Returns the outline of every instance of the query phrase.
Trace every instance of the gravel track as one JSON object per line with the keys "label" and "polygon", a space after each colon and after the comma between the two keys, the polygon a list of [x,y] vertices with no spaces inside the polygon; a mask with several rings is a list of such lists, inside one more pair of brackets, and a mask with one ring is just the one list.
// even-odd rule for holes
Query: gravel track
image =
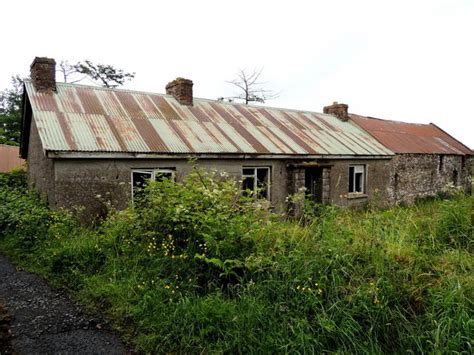
{"label": "gravel track", "polygon": [[[0,304],[3,314],[8,314],[8,322],[3,322],[10,330],[4,329],[4,334],[9,334],[8,339],[10,345],[6,353],[27,354],[129,354],[132,352],[124,346],[118,337],[111,332],[102,328],[99,318],[84,314],[71,300],[64,291],[53,290],[40,276],[24,271],[18,271],[5,256],[0,255]],[[0,347],[0,354],[5,354]]]}

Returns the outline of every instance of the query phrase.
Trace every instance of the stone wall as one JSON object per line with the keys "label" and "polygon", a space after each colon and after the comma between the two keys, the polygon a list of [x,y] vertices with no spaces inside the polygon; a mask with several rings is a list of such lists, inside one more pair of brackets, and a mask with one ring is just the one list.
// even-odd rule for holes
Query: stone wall
{"label": "stone wall", "polygon": [[455,155],[421,154],[398,154],[392,161],[390,172],[390,187],[388,196],[391,203],[411,203],[418,199],[437,195],[449,184],[453,184],[464,188],[466,192],[471,193],[471,170],[472,158]]}

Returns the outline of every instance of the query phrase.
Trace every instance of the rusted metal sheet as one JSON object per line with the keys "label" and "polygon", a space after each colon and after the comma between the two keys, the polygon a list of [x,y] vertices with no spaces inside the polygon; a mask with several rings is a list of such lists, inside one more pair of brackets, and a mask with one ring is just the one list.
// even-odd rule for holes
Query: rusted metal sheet
{"label": "rusted metal sheet", "polygon": [[438,154],[472,155],[473,151],[458,141],[434,124],[419,124],[394,121],[362,116],[351,114],[350,116],[353,121],[368,132],[386,147],[396,153],[415,153]]}
{"label": "rusted metal sheet", "polygon": [[220,102],[194,98],[194,106],[190,107],[179,104],[172,96],[116,89],[57,83],[57,92],[52,94],[37,93],[32,84],[27,81],[26,88],[33,110],[33,115],[45,150],[59,152],[102,152],[208,154],[312,155],[341,155],[380,156],[394,154],[353,122],[343,122],[331,115],[307,112]]}
{"label": "rusted metal sheet", "polygon": [[22,166],[24,163],[26,161],[20,158],[19,147],[10,145],[0,144],[0,172],[9,172],[15,168]]}

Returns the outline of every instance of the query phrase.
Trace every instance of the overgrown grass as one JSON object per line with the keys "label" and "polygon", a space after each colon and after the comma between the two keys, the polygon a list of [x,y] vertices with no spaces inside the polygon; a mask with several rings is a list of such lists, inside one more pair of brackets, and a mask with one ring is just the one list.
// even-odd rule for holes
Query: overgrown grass
{"label": "overgrown grass", "polygon": [[234,183],[197,171],[181,183],[152,183],[143,200],[124,211],[111,213],[101,225],[93,229],[80,226],[68,212],[49,210],[37,195],[28,193],[21,187],[21,174],[0,176],[0,247],[21,265],[42,274],[57,286],[69,288],[75,297],[90,310],[102,312],[139,351],[152,353],[171,352],[178,353],[227,352],[237,353],[330,352],[355,353],[457,352],[472,353],[474,346],[474,245],[470,218],[471,198],[459,194],[449,199],[421,202],[415,206],[382,210],[349,211],[327,206],[307,215],[304,224],[284,219],[268,211],[266,207],[240,196]]}

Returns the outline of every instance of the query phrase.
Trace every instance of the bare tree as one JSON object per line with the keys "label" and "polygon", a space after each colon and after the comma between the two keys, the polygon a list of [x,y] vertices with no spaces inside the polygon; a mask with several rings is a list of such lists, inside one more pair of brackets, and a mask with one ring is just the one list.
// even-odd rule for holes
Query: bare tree
{"label": "bare tree", "polygon": [[265,89],[264,86],[268,83],[259,81],[263,68],[258,70],[248,71],[246,67],[243,69],[239,69],[236,79],[226,82],[235,86],[239,89],[239,93],[234,96],[217,98],[220,101],[228,100],[230,102],[237,100],[243,101],[246,105],[250,102],[256,102],[263,103],[267,100],[274,99],[280,95],[271,90]]}

